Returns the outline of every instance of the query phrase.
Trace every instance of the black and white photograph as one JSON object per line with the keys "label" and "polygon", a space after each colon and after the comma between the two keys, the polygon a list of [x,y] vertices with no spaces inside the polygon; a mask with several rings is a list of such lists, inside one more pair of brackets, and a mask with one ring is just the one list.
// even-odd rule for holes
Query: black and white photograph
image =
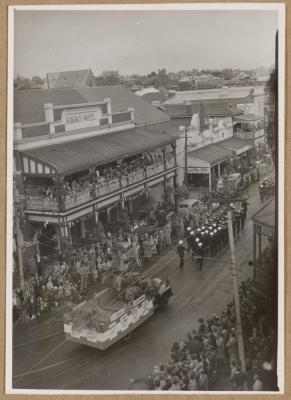
{"label": "black and white photograph", "polygon": [[281,3],[198,4],[144,4],[75,6],[9,6],[8,35],[7,232],[6,299],[6,394],[12,394],[208,394],[284,393],[284,177],[285,5]]}

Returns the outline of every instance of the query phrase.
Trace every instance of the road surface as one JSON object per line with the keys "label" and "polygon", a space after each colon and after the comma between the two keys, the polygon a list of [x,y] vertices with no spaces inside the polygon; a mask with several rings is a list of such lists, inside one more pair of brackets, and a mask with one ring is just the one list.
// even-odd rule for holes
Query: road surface
{"label": "road surface", "polygon": [[[222,252],[217,259],[205,261],[203,271],[199,271],[193,264],[191,256],[186,256],[184,270],[179,270],[178,265],[179,261],[173,248],[149,269],[149,276],[169,277],[174,293],[167,308],[156,312],[154,316],[133,332],[129,337],[103,352],[99,350],[74,343],[66,341],[62,331],[63,327],[61,321],[57,320],[25,327],[21,325],[16,326],[14,333],[13,366],[13,388],[81,390],[129,390],[131,379],[147,378],[156,362],[166,362],[173,342],[182,340],[188,332],[197,327],[199,317],[206,318],[214,313],[219,314],[232,298],[232,281],[230,269],[230,256],[228,248]],[[261,207],[256,184],[249,191],[249,209],[245,228],[240,237],[235,239],[236,256],[240,280],[252,276],[252,269],[248,263],[252,258],[252,224],[250,217]]]}

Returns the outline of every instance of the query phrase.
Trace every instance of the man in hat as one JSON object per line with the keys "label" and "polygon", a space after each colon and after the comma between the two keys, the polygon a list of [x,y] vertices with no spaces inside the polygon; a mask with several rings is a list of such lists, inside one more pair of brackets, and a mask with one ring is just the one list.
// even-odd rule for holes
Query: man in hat
{"label": "man in hat", "polygon": [[184,245],[183,247],[183,242],[184,241],[180,240],[178,245],[177,248],[177,255],[179,256],[180,260],[179,268],[182,269],[184,265],[184,261],[185,251],[187,251],[186,247]]}
{"label": "man in hat", "polygon": [[198,256],[197,259],[199,266],[199,271],[202,271],[203,268],[204,256],[205,251],[204,246],[202,242],[199,242],[197,248],[197,252]]}

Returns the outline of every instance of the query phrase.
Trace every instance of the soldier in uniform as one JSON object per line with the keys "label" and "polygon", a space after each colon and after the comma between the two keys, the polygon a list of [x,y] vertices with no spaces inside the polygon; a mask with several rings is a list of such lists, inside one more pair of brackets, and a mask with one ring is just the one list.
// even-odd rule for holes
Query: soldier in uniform
{"label": "soldier in uniform", "polygon": [[178,245],[177,248],[177,253],[180,259],[180,261],[179,268],[182,269],[184,265],[184,259],[185,251],[187,251],[187,249],[183,246],[183,242],[184,241],[180,240]]}
{"label": "soldier in uniform", "polygon": [[217,235],[217,239],[218,251],[220,252],[222,248],[223,244],[223,238],[222,227],[219,225],[217,228],[218,232]]}
{"label": "soldier in uniform", "polygon": [[211,231],[209,237],[209,243],[210,253],[211,257],[214,257],[214,233],[215,232]]}
{"label": "soldier in uniform", "polygon": [[190,234],[187,239],[188,249],[189,251],[191,248],[192,254],[193,255],[194,255],[195,247],[195,238],[194,231],[191,231]]}
{"label": "soldier in uniform", "polygon": [[197,259],[199,266],[199,271],[202,271],[203,267],[204,259],[204,247],[202,242],[199,242],[197,248],[197,252],[198,256]]}

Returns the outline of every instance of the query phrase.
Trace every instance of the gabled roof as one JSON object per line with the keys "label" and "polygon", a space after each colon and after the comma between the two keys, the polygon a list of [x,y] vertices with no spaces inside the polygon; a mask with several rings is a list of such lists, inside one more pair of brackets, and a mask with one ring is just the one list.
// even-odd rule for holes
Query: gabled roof
{"label": "gabled roof", "polygon": [[123,86],[100,86],[100,87],[68,89],[58,89],[31,91],[14,91],[14,122],[19,122],[23,124],[27,124],[41,122],[45,122],[44,103],[53,103],[53,105],[68,105],[102,101],[106,98],[110,98],[112,102],[112,112],[124,111],[131,107],[135,109],[135,120],[137,124],[147,124],[159,122],[169,119],[167,115],[139,97]]}
{"label": "gabled roof", "polygon": [[49,89],[66,88],[83,87],[88,85],[88,78],[94,79],[94,75],[90,69],[84,70],[67,71],[57,72],[53,72],[47,73],[45,87]]}
{"label": "gabled roof", "polygon": [[166,122],[145,127],[136,128],[114,133],[101,135],[79,140],[56,144],[33,149],[29,150],[21,151],[22,155],[35,160],[52,167],[60,174],[69,174],[87,169],[91,167],[105,164],[125,157],[169,144],[174,142],[177,138],[168,134],[164,131]]}

